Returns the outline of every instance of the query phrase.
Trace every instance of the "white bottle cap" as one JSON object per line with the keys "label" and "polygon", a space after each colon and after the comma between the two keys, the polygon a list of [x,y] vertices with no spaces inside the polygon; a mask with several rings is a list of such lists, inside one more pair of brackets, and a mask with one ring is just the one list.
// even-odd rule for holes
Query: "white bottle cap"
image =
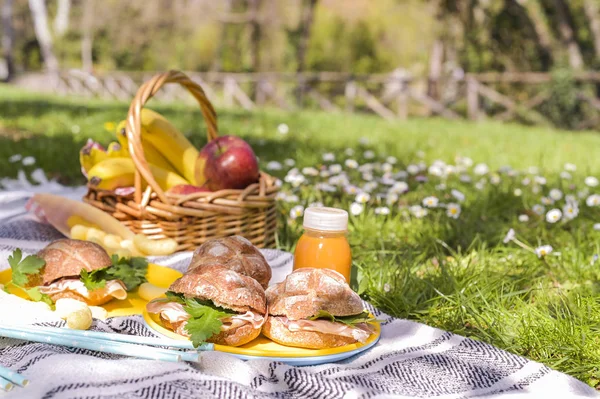
{"label": "white bottle cap", "polygon": [[316,230],[329,231],[347,231],[348,223],[348,214],[345,210],[327,207],[309,207],[304,211],[303,227]]}

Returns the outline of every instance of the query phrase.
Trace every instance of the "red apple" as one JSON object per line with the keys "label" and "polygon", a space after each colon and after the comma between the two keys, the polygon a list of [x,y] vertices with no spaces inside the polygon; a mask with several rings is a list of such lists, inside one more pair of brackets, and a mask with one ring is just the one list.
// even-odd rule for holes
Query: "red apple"
{"label": "red apple", "polygon": [[167,190],[167,193],[171,194],[182,195],[189,195],[194,193],[203,192],[210,192],[210,191],[207,187],[201,186],[203,187],[191,185],[181,184],[182,185],[178,185],[174,186]]}
{"label": "red apple", "polygon": [[223,189],[243,189],[259,180],[259,169],[257,157],[249,144],[239,137],[233,136],[222,136],[206,144],[199,153],[199,162],[204,164],[203,171],[204,185],[212,191],[217,191]]}

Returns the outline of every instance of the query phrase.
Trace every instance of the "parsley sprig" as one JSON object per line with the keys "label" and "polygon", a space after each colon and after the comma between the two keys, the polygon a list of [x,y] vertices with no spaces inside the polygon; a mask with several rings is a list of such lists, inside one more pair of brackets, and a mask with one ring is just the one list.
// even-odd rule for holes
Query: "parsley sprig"
{"label": "parsley sprig", "polygon": [[147,281],[146,278],[148,263],[146,259],[141,257],[121,258],[117,255],[111,256],[112,265],[105,268],[88,272],[84,269],[81,270],[80,277],[86,288],[91,291],[105,287],[107,281],[112,280],[121,280],[125,286],[127,291],[131,291],[143,283]]}
{"label": "parsley sprig", "polygon": [[30,255],[24,258],[21,250],[17,247],[9,257],[8,262],[11,268],[12,276],[12,280],[8,283],[21,289],[34,301],[42,301],[52,306],[53,303],[49,296],[40,292],[38,287],[30,288],[25,288],[31,277],[39,273],[45,265],[45,261],[35,255]]}
{"label": "parsley sprig", "polygon": [[167,298],[166,301],[179,303],[183,305],[185,311],[191,316],[184,329],[190,334],[190,338],[194,347],[197,347],[215,334],[220,332],[222,324],[222,319],[233,316],[237,312],[214,305],[211,301],[202,301],[196,298],[190,298],[186,297],[182,294],[175,293],[170,291],[166,293]]}

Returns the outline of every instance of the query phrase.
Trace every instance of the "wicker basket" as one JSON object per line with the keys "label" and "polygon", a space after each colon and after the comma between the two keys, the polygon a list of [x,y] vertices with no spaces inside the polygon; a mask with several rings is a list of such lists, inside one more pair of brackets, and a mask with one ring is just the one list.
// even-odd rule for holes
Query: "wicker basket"
{"label": "wicker basket", "polygon": [[[135,182],[135,191],[129,195],[117,195],[112,191],[99,190],[89,185],[84,201],[114,216],[134,232],[143,234],[152,239],[173,238],[179,243],[178,251],[190,250],[212,238],[235,235],[240,235],[245,237],[258,247],[269,247],[274,245],[277,225],[277,213],[275,199],[278,189],[275,178],[261,172],[259,182],[251,185],[241,191],[236,189],[196,193],[189,195],[177,195],[165,193],[153,178],[144,155],[141,139],[141,122],[140,113],[143,106],[167,83],[177,83],[186,88],[198,101],[207,126],[208,141],[215,140],[218,136],[216,112],[201,87],[180,71],[171,71],[156,75],[141,86],[134,98],[128,111],[126,132],[129,142],[129,152],[136,167]],[[147,181],[147,188],[142,191],[142,180]]]}

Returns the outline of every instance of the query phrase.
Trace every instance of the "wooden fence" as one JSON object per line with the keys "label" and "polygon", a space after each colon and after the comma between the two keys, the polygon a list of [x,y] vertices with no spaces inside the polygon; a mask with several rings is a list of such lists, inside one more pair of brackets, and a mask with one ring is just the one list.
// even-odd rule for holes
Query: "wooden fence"
{"label": "wooden fence", "polygon": [[[189,72],[190,77],[201,85],[217,107],[230,107],[239,106],[248,110],[264,106],[273,106],[288,110],[300,108],[316,108],[331,112],[372,112],[388,120],[414,117],[438,116],[450,119],[466,118],[473,120],[491,118],[503,121],[518,120],[529,123],[549,125],[548,119],[539,109],[551,96],[548,84],[553,80],[550,73],[484,73],[459,75],[437,81],[412,78],[398,71],[390,74],[355,75],[335,72],[303,73],[203,73]],[[54,77],[32,74],[23,76],[17,83],[26,86],[40,88],[61,94],[108,98],[129,101],[134,95],[141,83],[151,77],[153,73],[117,72],[100,75],[91,75],[76,71],[65,71]],[[574,75],[575,81],[582,87],[576,98],[593,111],[588,119],[580,123],[580,129],[598,127],[600,122],[600,100],[597,96],[596,87],[600,87],[600,72],[582,72]],[[157,97],[158,101],[192,101],[191,96],[174,84],[163,88]]]}

